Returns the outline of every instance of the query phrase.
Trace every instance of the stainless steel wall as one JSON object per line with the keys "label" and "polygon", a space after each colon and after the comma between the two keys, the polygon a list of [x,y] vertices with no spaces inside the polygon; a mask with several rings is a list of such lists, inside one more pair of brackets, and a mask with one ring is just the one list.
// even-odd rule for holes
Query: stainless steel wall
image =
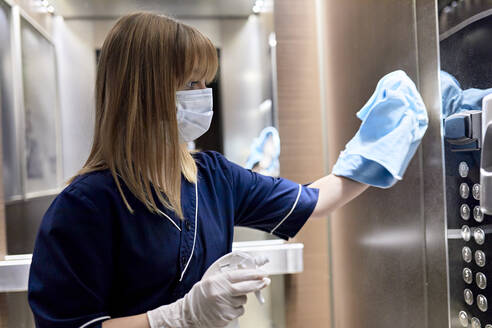
{"label": "stainless steel wall", "polygon": [[330,0],[322,2],[324,19],[321,24],[321,38],[325,44],[323,54],[326,128],[330,162],[334,163],[339,153],[361,124],[354,114],[370,97],[380,77],[393,70],[402,69],[415,81],[422,93],[429,111],[430,125],[421,147],[409,167],[403,180],[391,189],[384,190],[373,188],[350,204],[332,215],[331,236],[333,326],[337,328],[360,327],[380,328],[391,327],[447,327],[447,290],[442,155],[439,113],[437,21],[435,0],[348,0],[342,1]]}

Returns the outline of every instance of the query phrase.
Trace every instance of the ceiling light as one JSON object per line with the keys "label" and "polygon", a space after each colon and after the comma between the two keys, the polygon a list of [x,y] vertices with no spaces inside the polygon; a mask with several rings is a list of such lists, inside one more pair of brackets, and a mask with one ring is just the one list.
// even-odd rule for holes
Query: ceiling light
{"label": "ceiling light", "polygon": [[273,0],[256,0],[254,5],[252,9],[253,13],[257,14],[259,13],[272,12],[273,10]]}

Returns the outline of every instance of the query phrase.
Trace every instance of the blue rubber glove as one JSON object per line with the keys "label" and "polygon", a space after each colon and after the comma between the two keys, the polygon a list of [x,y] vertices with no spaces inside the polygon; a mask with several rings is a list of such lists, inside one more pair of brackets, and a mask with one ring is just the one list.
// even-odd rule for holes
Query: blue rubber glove
{"label": "blue rubber glove", "polygon": [[442,118],[446,118],[451,115],[457,113],[468,110],[482,110],[482,99],[487,95],[492,93],[492,89],[477,89],[473,88],[462,90],[458,81],[451,75],[444,71],[440,71],[440,82],[442,102]]}
{"label": "blue rubber glove", "polygon": [[424,103],[415,85],[405,72],[399,70],[386,75],[380,80],[374,93],[369,100],[357,114],[362,123],[357,133],[349,142],[341,153],[332,171],[334,175],[343,176],[370,185],[383,188],[389,188],[401,179],[409,163],[416,151],[427,128],[428,118]]}

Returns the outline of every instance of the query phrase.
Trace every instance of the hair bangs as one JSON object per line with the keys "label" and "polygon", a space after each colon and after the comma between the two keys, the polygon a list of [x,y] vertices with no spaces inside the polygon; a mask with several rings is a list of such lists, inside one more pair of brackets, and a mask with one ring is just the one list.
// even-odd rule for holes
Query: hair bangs
{"label": "hair bangs", "polygon": [[187,83],[191,80],[205,80],[206,84],[214,80],[218,69],[218,61],[217,50],[208,37],[204,35],[196,29],[187,25],[183,25],[187,35],[187,40],[184,51],[186,60],[184,62],[185,66],[183,70],[186,79],[183,83]]}

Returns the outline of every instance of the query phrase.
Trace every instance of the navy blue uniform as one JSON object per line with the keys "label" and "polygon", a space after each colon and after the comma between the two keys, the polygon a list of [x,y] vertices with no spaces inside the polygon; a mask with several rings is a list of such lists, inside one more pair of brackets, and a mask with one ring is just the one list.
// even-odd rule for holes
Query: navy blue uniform
{"label": "navy blue uniform", "polygon": [[185,220],[178,219],[173,212],[160,206],[165,215],[153,214],[123,186],[123,190],[135,214],[130,213],[122,200],[110,172],[106,170],[91,173],[78,177],[58,195],[44,216],[36,240],[30,272],[28,298],[38,328],[101,327],[103,321],[112,318],[140,314],[183,297],[216,259],[231,251],[234,225],[245,226],[262,230],[286,239],[295,235],[312,213],[318,198],[318,190],[305,187],[285,179],[267,177],[252,172],[230,162],[215,151],[194,154],[198,169],[198,184],[193,184],[182,179],[182,204]]}

